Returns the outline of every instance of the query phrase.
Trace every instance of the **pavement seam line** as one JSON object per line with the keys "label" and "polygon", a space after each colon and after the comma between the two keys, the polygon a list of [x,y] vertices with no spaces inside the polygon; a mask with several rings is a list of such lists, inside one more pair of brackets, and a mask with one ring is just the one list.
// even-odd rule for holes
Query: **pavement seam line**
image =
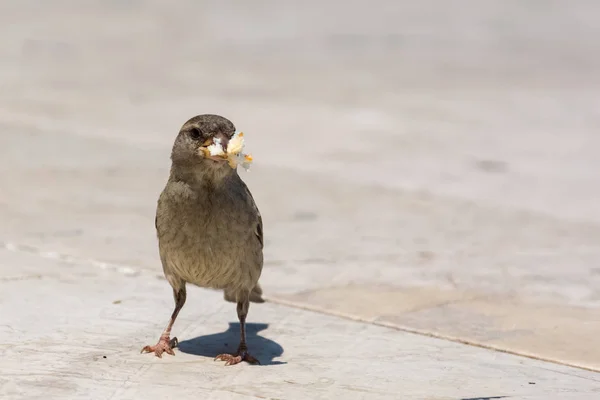
{"label": "pavement seam line", "polygon": [[47,251],[31,246],[8,241],[0,241],[0,248],[9,251],[19,253],[27,253],[46,259],[55,260],[72,264],[88,264],[103,270],[110,270],[128,276],[136,276],[141,275],[141,271],[129,266],[113,263],[105,262],[93,259],[83,258],[76,257],[61,253],[52,251]]}
{"label": "pavement seam line", "polygon": [[[494,351],[565,366],[593,372],[600,372],[597,368],[579,365],[548,358],[530,353],[514,351],[509,349],[443,334],[379,321],[311,305],[286,300],[281,298],[263,295],[266,301],[278,305],[337,317],[362,323],[366,323],[399,331],[438,339]],[[76,257],[52,251],[45,251],[35,247],[8,241],[0,241],[0,248],[13,252],[31,254],[42,258],[61,261],[71,264],[88,264],[103,270],[113,271],[126,276],[136,276],[145,275],[153,277],[157,276],[126,265],[104,262],[93,259]]]}
{"label": "pavement seam line", "polygon": [[420,329],[383,322],[346,313],[332,310],[317,306],[302,303],[298,303],[284,299],[263,295],[266,301],[271,303],[318,313],[355,321],[393,329],[399,331],[433,338],[494,351],[536,360],[579,369],[594,372],[600,372],[600,369],[592,367],[574,364],[537,355],[532,353],[520,352],[501,347],[478,342],[453,336]]}

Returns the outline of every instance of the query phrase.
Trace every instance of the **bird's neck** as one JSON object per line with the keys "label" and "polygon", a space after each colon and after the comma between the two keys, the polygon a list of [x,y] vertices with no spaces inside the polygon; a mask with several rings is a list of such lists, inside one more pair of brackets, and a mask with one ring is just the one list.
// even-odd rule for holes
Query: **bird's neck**
{"label": "bird's neck", "polygon": [[170,173],[170,180],[175,181],[180,181],[194,187],[204,187],[209,186],[216,187],[222,184],[234,175],[237,174],[236,170],[231,168],[227,165],[205,165],[201,164],[197,165],[181,165],[173,164]]}

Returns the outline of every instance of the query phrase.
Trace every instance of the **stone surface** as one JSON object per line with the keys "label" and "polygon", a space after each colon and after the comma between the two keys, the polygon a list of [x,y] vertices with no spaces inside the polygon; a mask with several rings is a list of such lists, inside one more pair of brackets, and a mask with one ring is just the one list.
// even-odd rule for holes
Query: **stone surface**
{"label": "stone surface", "polygon": [[[70,327],[62,308],[77,302],[79,290],[90,293],[91,310],[77,303],[78,317],[88,312],[92,323],[103,327],[114,352],[125,353],[123,364],[138,362],[130,350],[159,331],[170,308],[170,293],[161,276],[153,228],[155,202],[168,173],[170,145],[179,127],[194,114],[211,112],[229,116],[244,133],[256,163],[251,173],[243,173],[265,218],[266,262],[262,282],[271,304],[258,309],[266,324],[287,312],[318,324],[314,335],[302,334],[307,341],[335,333],[346,346],[356,340],[337,330],[369,329],[389,336],[391,349],[405,348],[407,337],[393,327],[600,371],[600,344],[595,334],[600,323],[600,149],[598,15],[600,4],[591,0],[567,4],[559,1],[401,1],[379,0],[365,2],[264,0],[250,5],[237,1],[179,1],[177,6],[155,0],[22,2],[0,2],[0,246],[4,288],[50,299],[41,305],[2,292],[2,321],[11,319],[0,337],[3,348],[13,349],[12,326],[26,332],[37,321],[41,332]],[[40,375],[73,397],[92,389],[90,375],[109,377],[95,389],[102,398],[115,380],[133,379],[114,398],[149,396],[153,387],[140,384],[161,379],[157,370],[137,381],[131,369],[112,370],[62,379],[40,348],[41,339],[24,335],[23,344],[44,369]],[[386,364],[371,342],[359,356],[369,365],[384,369],[375,394],[393,397],[391,377],[404,376],[425,379],[430,368],[422,349],[411,350],[420,360],[410,376],[404,363]],[[471,348],[480,358],[471,365],[452,364],[463,376],[487,366],[505,372],[505,363],[521,363],[536,377],[545,367],[576,375],[587,373]],[[121,284],[123,291],[134,290],[136,319],[125,302],[108,306],[132,325],[101,319],[102,294]],[[490,382],[519,398],[550,398],[537,385],[517,394],[513,377],[496,381],[473,375],[473,382]],[[70,347],[81,341],[93,349],[98,338],[82,329],[51,343],[82,358],[84,353]],[[108,274],[89,287],[61,286],[66,262],[71,274]],[[225,325],[216,296],[202,312],[215,333]],[[329,391],[300,384],[290,396],[348,394],[339,385]],[[494,396],[493,392],[448,392],[429,392],[431,398]],[[298,307],[388,326],[376,327],[298,311]],[[583,396],[570,374],[557,384],[574,390],[556,397]],[[12,353],[0,361],[1,372],[19,366],[21,354]],[[296,348],[291,335],[285,349],[316,357],[319,349]],[[162,310],[148,317],[158,305],[147,303],[155,284]],[[338,357],[349,380],[360,368]],[[133,336],[131,348],[124,349],[118,330]],[[277,374],[296,374],[288,359]],[[83,367],[70,358],[63,364],[79,372]],[[424,397],[407,383],[406,396]],[[276,383],[264,397],[278,398]],[[156,385],[157,399],[167,389]],[[214,397],[245,396],[222,392]],[[49,318],[35,320],[43,311]]]}
{"label": "stone surface", "polygon": [[148,275],[130,277],[91,265],[53,260],[36,255],[4,250],[0,252],[0,310],[2,317],[0,328],[0,394],[3,399],[83,398],[106,399],[218,398],[227,399],[266,398],[270,399],[343,398],[350,399],[377,398],[454,399],[507,397],[529,399],[540,398],[594,398],[600,394],[600,381],[595,373],[518,357],[441,340],[273,304],[251,305],[249,317],[249,347],[264,365],[252,366],[245,364],[229,367],[212,360],[217,353],[233,350],[238,344],[238,330],[234,305],[223,301],[220,293],[192,288],[173,332],[181,342],[174,357],[166,355],[161,359],[139,352],[142,346],[156,341],[173,307],[170,290],[164,281]]}

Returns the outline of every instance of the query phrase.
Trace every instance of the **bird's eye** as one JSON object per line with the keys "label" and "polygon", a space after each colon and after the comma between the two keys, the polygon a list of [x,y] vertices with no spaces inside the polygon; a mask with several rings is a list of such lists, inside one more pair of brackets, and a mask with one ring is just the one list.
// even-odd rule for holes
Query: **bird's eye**
{"label": "bird's eye", "polygon": [[189,132],[191,138],[195,140],[201,139],[200,138],[202,133],[199,129],[194,127],[195,128],[191,128]]}

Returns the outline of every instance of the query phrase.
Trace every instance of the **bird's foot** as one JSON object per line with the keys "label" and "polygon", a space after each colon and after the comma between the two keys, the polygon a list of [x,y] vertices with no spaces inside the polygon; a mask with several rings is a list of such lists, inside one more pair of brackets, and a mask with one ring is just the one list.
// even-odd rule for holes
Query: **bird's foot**
{"label": "bird's foot", "polygon": [[235,365],[243,361],[245,361],[251,364],[256,364],[260,365],[259,361],[248,353],[247,350],[239,350],[235,355],[229,354],[220,354],[214,358],[216,360],[225,361],[225,366]]}
{"label": "bird's foot", "polygon": [[162,354],[165,353],[172,355],[176,355],[173,350],[178,345],[178,341],[176,337],[171,340],[168,335],[162,335],[156,345],[152,346],[145,346],[141,351],[141,353],[154,353],[156,357],[162,358]]}

